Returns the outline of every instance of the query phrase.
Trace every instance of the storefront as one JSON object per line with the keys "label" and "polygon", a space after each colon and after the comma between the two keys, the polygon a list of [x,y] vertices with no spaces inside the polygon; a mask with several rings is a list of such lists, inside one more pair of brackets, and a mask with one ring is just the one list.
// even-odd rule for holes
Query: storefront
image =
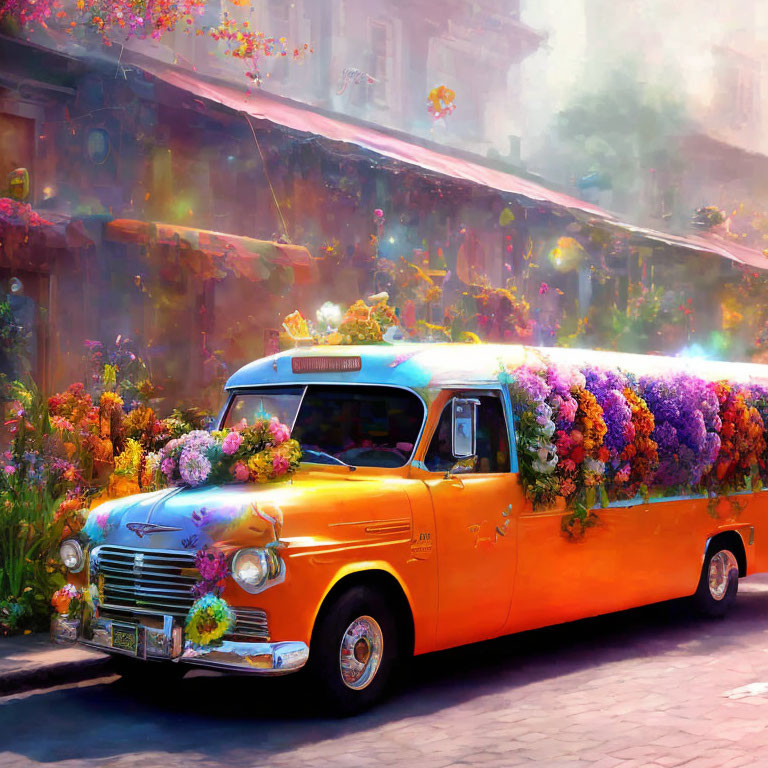
{"label": "storefront", "polygon": [[[19,41],[5,41],[0,61],[3,83],[27,78],[33,86],[1,91],[0,179],[25,162],[30,179],[28,194],[19,202],[25,214],[0,217],[2,248],[0,280],[32,331],[27,353],[35,378],[47,392],[88,377],[86,342],[129,339],[148,366],[159,399],[169,404],[192,400],[213,407],[223,378],[242,363],[276,349],[282,318],[297,308],[310,320],[325,301],[346,305],[374,293],[386,291],[410,335],[424,339],[456,338],[468,330],[486,339],[674,353],[696,344],[705,347],[724,329],[723,291],[739,291],[747,267],[762,280],[763,255],[706,237],[678,238],[628,227],[594,206],[498,169],[492,163],[321,113],[262,93],[248,97],[228,85],[200,80],[167,65],[127,59],[116,75],[113,66],[30,49]],[[731,329],[719,356],[746,356],[763,317]],[[17,146],[27,154],[13,157],[7,147]]]}

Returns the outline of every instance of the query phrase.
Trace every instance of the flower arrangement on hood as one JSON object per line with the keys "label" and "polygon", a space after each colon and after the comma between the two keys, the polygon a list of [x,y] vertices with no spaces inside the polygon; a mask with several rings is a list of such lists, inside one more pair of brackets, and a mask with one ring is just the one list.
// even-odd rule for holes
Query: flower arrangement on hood
{"label": "flower arrangement on hood", "polygon": [[201,430],[193,431],[167,443],[159,453],[148,455],[144,465],[159,468],[156,474],[158,485],[187,485],[193,487],[208,483],[247,482],[263,483],[286,478],[298,468],[302,456],[298,442],[290,438],[290,430],[274,417],[270,420],[258,420],[251,426],[209,433]]}

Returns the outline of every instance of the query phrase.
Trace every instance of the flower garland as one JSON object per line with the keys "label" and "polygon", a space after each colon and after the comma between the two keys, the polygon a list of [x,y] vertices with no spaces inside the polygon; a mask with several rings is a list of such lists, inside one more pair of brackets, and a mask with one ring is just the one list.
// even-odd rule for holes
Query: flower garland
{"label": "flower garland", "polygon": [[768,387],[737,386],[724,381],[711,382],[686,374],[646,376],[636,380],[620,372],[588,368],[582,371],[564,368],[525,366],[500,372],[500,380],[508,387],[512,401],[522,486],[535,509],[552,508],[560,498],[573,513],[563,526],[567,533],[590,524],[590,514],[598,498],[605,506],[610,500],[707,492],[711,496],[757,488],[768,476]]}
{"label": "flower garland", "polygon": [[607,430],[603,416],[603,411],[593,394],[583,387],[576,386],[572,388],[573,399],[577,402],[577,410],[570,429],[558,429],[556,445],[559,459],[557,471],[560,481],[560,495],[564,497],[567,505],[575,510],[579,518],[584,521],[590,508],[594,506],[597,489],[603,484],[607,451],[603,446],[603,440]]}
{"label": "flower garland", "polygon": [[213,593],[220,596],[224,588],[226,579],[230,574],[229,568],[226,557],[223,552],[209,547],[204,547],[196,552],[195,565],[200,574],[200,580],[193,586],[193,592],[198,599],[209,593]]}
{"label": "flower garland", "polygon": [[558,461],[556,447],[552,441],[556,426],[553,420],[553,408],[545,401],[551,390],[543,375],[526,368],[521,368],[512,375],[505,370],[500,373],[501,382],[508,386],[511,398],[518,444],[519,471],[526,495],[532,502],[535,509],[553,505],[560,494],[559,478],[554,474]]}
{"label": "flower garland", "polygon": [[285,478],[297,470],[302,456],[298,442],[290,438],[290,430],[275,418],[270,420],[259,420],[253,425],[231,430],[223,430],[210,433],[200,430],[196,430],[171,441],[158,453],[148,455],[145,464],[145,474],[155,468],[156,486],[180,484],[195,487],[206,483],[251,482],[264,483]]}
{"label": "flower garland", "polygon": [[625,395],[627,384],[626,377],[619,373],[587,369],[585,373],[586,386],[595,396],[597,402],[603,410],[603,416],[607,430],[604,440],[604,445],[606,452],[605,474],[608,482],[619,486],[629,480],[631,468],[627,460],[622,457],[628,445],[634,440],[635,434],[631,407]]}
{"label": "flower garland", "polygon": [[193,586],[193,594],[198,598],[190,609],[185,621],[186,635],[188,640],[196,645],[206,646],[219,640],[234,627],[235,615],[227,603],[221,596],[230,572],[226,556],[223,552],[206,546],[197,551],[195,558],[195,565],[200,574],[200,580]]}
{"label": "flower garland", "polygon": [[659,466],[653,484],[671,491],[685,492],[698,489],[705,475],[709,472],[717,457],[720,448],[718,402],[712,385],[698,378],[684,374],[656,378],[644,377],[639,380],[639,392],[654,415],[655,428],[652,436],[658,446]]}
{"label": "flower garland", "polygon": [[739,479],[749,475],[750,479],[758,475],[760,462],[766,449],[766,444],[763,421],[757,409],[747,404],[745,397],[749,392],[739,392],[726,382],[722,381],[715,384],[714,389],[720,404],[720,416],[722,423],[720,432],[721,444],[720,451],[712,471],[718,484],[724,487],[739,485]]}
{"label": "flower garland", "polygon": [[633,436],[621,452],[620,459],[629,468],[628,477],[624,473],[624,467],[614,476],[616,498],[634,498],[638,493],[647,497],[649,487],[652,483],[658,467],[658,446],[651,436],[655,427],[654,417],[644,400],[628,386],[623,389],[623,394],[631,413],[632,428]]}

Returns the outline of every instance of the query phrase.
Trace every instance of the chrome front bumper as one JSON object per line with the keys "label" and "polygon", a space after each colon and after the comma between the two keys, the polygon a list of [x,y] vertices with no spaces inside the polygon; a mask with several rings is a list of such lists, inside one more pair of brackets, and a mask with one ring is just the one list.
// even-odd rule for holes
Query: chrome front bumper
{"label": "chrome front bumper", "polygon": [[[170,616],[153,616],[138,625],[138,658],[164,660],[261,675],[280,675],[296,671],[305,665],[309,654],[308,646],[304,642],[293,641],[275,642],[237,642],[224,640],[215,645],[202,647],[183,641],[183,627]],[[55,614],[51,627],[51,638],[54,643],[66,645],[76,643],[107,652],[126,655],[126,652],[112,647],[112,620],[104,617],[93,617],[83,621]]]}

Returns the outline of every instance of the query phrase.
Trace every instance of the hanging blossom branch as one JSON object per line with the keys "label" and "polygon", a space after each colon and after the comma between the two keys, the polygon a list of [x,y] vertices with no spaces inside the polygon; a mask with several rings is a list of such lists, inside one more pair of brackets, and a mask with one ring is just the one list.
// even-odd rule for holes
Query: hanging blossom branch
{"label": "hanging blossom branch", "polygon": [[[73,4],[64,0],[5,0],[0,9],[0,23],[8,22],[21,28],[62,28],[71,35],[81,32],[94,31],[99,34],[104,44],[110,46],[116,41],[123,41],[133,38],[158,40],[167,33],[180,29],[187,33],[207,37],[226,46],[225,54],[249,63],[251,68],[245,74],[258,85],[263,81],[258,67],[261,57],[290,58],[296,62],[314,51],[308,43],[291,48],[284,37],[273,37],[253,28],[248,20],[239,22],[224,10],[217,26],[196,27],[196,20],[204,14],[208,0],[78,0]],[[229,0],[236,6],[245,5],[241,0]]]}

